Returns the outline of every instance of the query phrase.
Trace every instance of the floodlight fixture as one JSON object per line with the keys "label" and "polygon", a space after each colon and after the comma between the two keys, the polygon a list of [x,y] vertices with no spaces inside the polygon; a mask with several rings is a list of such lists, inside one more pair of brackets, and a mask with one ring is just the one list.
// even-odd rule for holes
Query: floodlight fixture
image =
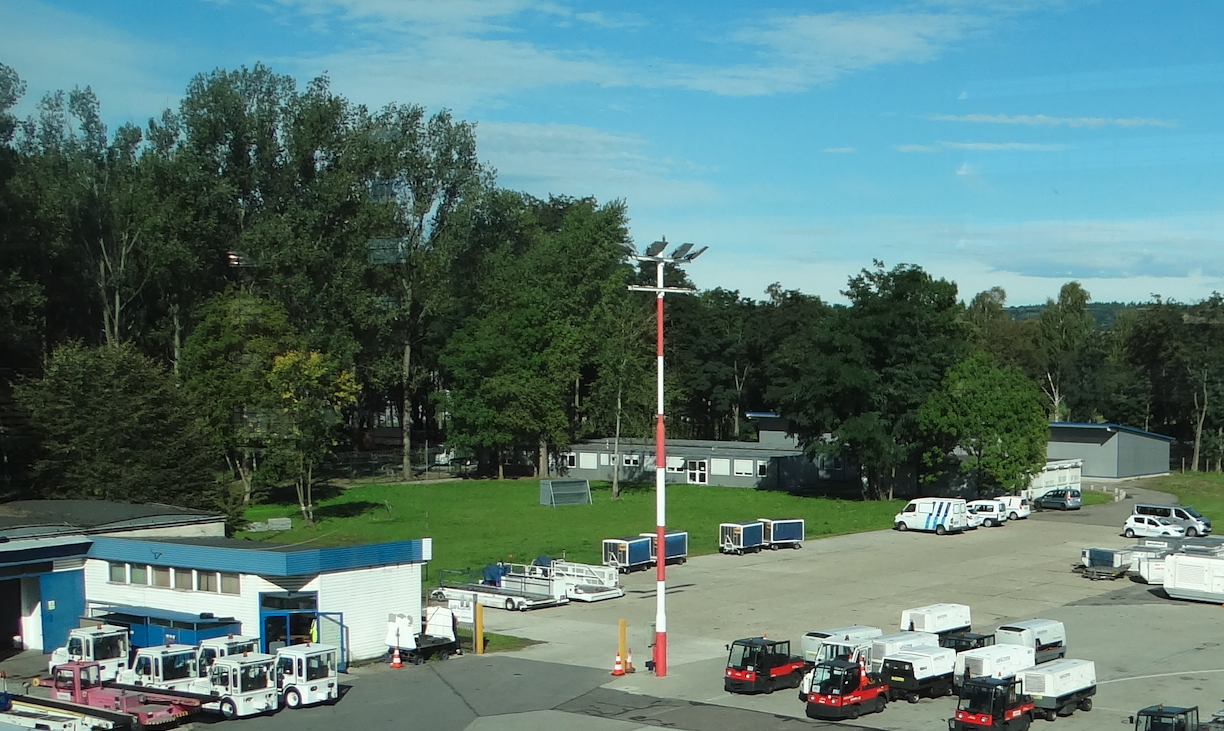
{"label": "floodlight fixture", "polygon": [[682,258],[689,250],[693,248],[694,244],[690,243],[684,243],[675,249],[671,255],[670,258],[674,260]]}
{"label": "floodlight fixture", "polygon": [[706,251],[710,247],[704,246],[689,254],[683,258],[683,262],[687,263],[692,261]]}
{"label": "floodlight fixture", "polygon": [[666,239],[654,242],[648,246],[645,252],[645,256],[651,257],[658,256],[667,245]]}

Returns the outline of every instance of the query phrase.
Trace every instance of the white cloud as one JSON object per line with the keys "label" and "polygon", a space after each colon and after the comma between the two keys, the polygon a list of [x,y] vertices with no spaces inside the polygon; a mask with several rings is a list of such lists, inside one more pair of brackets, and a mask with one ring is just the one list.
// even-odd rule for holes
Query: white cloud
{"label": "white cloud", "polygon": [[856,147],[828,147],[823,149],[823,152],[831,154],[851,154],[856,152]]}
{"label": "white cloud", "polygon": [[544,197],[551,193],[575,196],[592,195],[602,201],[625,197],[632,212],[665,207],[717,202],[718,191],[707,183],[685,179],[684,175],[699,172],[684,162],[656,158],[649,154],[647,142],[638,136],[614,133],[576,125],[481,122],[478,127],[480,154],[497,168],[499,185]]}
{"label": "white cloud", "polygon": [[933,121],[1034,126],[1059,126],[1097,128],[1108,126],[1115,126],[1127,128],[1149,126],[1175,128],[1179,123],[1175,120],[1142,117],[1120,118],[1092,117],[1056,117],[1040,114],[1036,115],[970,114],[959,115],[929,114],[923,118]]}
{"label": "white cloud", "polygon": [[932,145],[914,144],[902,144],[893,146],[898,152],[907,153],[928,153],[937,151],[938,147]]}
{"label": "white cloud", "polygon": [[643,17],[635,13],[605,13],[601,11],[574,14],[575,19],[594,25],[611,29],[641,27],[649,25],[648,21]]}
{"label": "white cloud", "polygon": [[1045,144],[1014,142],[1004,142],[1000,143],[990,142],[952,142],[942,141],[938,144],[946,149],[981,151],[1019,151],[1042,152],[1054,152],[1066,150],[1068,145],[1060,144]]}

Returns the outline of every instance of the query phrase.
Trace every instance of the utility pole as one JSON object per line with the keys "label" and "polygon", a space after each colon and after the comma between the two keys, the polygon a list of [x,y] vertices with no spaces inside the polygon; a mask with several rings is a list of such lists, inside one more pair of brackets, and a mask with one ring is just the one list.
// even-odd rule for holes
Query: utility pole
{"label": "utility pole", "polygon": [[657,390],[656,447],[656,546],[657,595],[655,629],[655,641],[652,654],[653,667],[656,677],[665,677],[667,668],[666,652],[667,648],[665,597],[666,473],[664,410],[664,294],[669,293],[694,293],[696,289],[664,286],[664,268],[666,264],[680,265],[689,263],[709,247],[703,247],[691,253],[692,243],[681,244],[669,256],[661,254],[667,245],[665,237],[660,241],[653,242],[642,254],[633,254],[628,258],[640,262],[654,262],[656,266],[656,286],[629,286],[630,290],[656,293]]}

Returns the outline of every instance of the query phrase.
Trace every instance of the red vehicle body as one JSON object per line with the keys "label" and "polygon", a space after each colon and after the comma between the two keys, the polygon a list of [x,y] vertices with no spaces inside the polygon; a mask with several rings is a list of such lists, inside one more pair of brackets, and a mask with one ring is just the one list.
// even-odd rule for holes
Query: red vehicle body
{"label": "red vehicle body", "polygon": [[796,688],[801,680],[804,663],[801,657],[790,655],[790,641],[775,641],[760,637],[737,640],[728,646],[729,656],[724,675],[724,690],[733,693],[770,693],[779,688]]}
{"label": "red vehicle body", "polygon": [[806,714],[809,718],[825,720],[856,719],[863,713],[879,712],[884,710],[888,701],[889,685],[880,678],[867,672],[864,664],[845,660],[830,660],[818,663],[813,669],[811,689],[807,697]]}
{"label": "red vehicle body", "polygon": [[140,727],[168,724],[201,710],[201,701],[197,698],[186,697],[167,692],[136,691],[104,686],[100,680],[101,668],[97,662],[70,662],[55,666],[50,684],[51,699],[128,714]]}
{"label": "red vehicle body", "polygon": [[983,677],[970,678],[962,685],[957,710],[949,725],[950,731],[984,731],[989,728],[1005,731],[1023,731],[1029,728],[1033,718],[1034,704],[1031,697],[1021,692],[1019,680],[1013,676],[1000,679]]}

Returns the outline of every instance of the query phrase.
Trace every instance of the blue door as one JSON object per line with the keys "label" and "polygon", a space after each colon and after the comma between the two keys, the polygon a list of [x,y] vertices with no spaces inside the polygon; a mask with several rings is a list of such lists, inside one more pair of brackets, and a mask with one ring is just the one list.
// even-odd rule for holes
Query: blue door
{"label": "blue door", "polygon": [[43,574],[39,576],[39,584],[41,604],[42,637],[44,651],[49,652],[55,648],[65,645],[70,630],[79,626],[80,617],[85,614],[85,599],[83,569]]}

